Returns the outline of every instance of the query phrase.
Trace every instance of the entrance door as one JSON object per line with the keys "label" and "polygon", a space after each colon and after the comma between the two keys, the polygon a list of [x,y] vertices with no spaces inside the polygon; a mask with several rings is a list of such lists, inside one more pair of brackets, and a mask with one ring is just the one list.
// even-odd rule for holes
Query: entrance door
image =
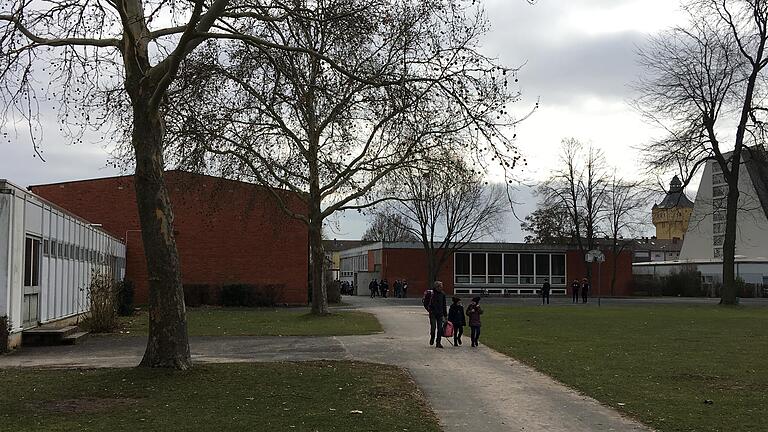
{"label": "entrance door", "polygon": [[41,263],[41,240],[33,237],[27,236],[25,240],[24,271],[23,301],[22,306],[22,324],[23,328],[36,327],[39,322],[40,273]]}

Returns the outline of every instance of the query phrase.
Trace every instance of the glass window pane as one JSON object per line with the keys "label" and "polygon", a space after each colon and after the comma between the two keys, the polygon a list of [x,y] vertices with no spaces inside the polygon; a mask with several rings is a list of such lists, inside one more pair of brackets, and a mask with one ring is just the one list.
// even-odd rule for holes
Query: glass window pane
{"label": "glass window pane", "polygon": [[32,238],[26,238],[25,241],[24,269],[24,286],[31,286],[32,272],[32,257],[33,253],[32,246]]}
{"label": "glass window pane", "polygon": [[534,254],[520,254],[520,275],[532,276],[534,273]]}
{"label": "glass window pane", "polygon": [[471,253],[472,266],[471,270],[473,275],[486,275],[486,253]]}
{"label": "glass window pane", "polygon": [[504,254],[504,275],[509,276],[514,276],[518,275],[518,254]]}
{"label": "glass window pane", "polygon": [[488,275],[502,275],[502,255],[499,253],[488,253]]}
{"label": "glass window pane", "polygon": [[31,286],[39,286],[40,257],[40,240],[32,240],[33,248],[32,265]]}
{"label": "glass window pane", "polygon": [[554,254],[551,256],[552,264],[552,269],[551,274],[554,276],[565,276],[565,255],[561,254]]}
{"label": "glass window pane", "polygon": [[469,253],[455,253],[455,275],[469,275],[470,269],[470,258]]}
{"label": "glass window pane", "polygon": [[549,276],[549,254],[536,254],[536,276]]}

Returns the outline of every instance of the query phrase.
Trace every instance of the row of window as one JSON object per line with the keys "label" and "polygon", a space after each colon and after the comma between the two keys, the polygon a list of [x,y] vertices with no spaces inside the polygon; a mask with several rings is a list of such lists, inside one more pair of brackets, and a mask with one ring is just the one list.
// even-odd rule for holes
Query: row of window
{"label": "row of window", "polygon": [[506,253],[482,252],[463,252],[455,254],[454,272],[455,278],[455,283],[528,285],[533,284],[540,284],[548,280],[553,284],[565,284],[566,268],[565,254]]}
{"label": "row of window", "polygon": [[69,260],[82,261],[96,263],[102,263],[106,262],[108,255],[103,252],[97,251],[73,244],[52,240],[45,239],[43,242],[42,252],[44,256]]}

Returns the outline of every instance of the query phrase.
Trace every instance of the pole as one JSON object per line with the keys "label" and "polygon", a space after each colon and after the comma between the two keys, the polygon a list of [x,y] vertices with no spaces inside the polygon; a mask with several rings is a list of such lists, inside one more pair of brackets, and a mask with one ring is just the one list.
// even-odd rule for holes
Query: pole
{"label": "pole", "polygon": [[601,262],[602,261],[598,260],[598,304],[599,308],[601,304]]}

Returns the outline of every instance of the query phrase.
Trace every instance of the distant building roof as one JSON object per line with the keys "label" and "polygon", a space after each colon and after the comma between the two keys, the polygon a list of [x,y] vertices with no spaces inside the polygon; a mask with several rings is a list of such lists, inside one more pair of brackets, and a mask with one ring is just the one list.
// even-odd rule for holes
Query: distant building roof
{"label": "distant building roof", "polygon": [[682,239],[659,239],[651,237],[653,238],[649,238],[631,239],[631,249],[638,251],[680,251],[683,243]]}
{"label": "distant building roof", "polygon": [[323,245],[325,252],[334,252],[341,251],[365,245],[375,242],[368,241],[356,240],[340,240],[334,239],[332,240],[323,240]]}
{"label": "distant building roof", "polygon": [[670,182],[670,189],[661,203],[654,205],[654,208],[674,208],[678,207],[685,208],[692,208],[694,205],[692,201],[685,196],[681,181],[676,174]]}

